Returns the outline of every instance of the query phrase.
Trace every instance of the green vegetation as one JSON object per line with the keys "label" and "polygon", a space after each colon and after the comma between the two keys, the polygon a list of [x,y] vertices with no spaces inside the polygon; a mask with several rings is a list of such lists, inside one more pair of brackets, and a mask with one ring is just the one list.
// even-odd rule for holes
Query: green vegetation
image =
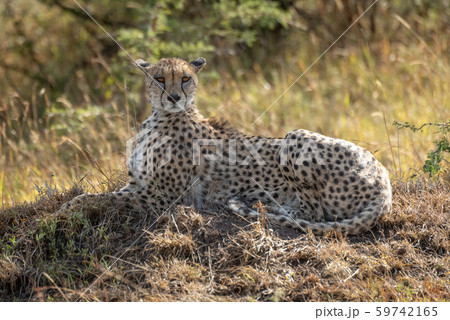
{"label": "green vegetation", "polygon": [[[72,0],[7,0],[0,2],[0,176],[0,300],[89,300],[121,300],[358,301],[449,301],[449,155],[448,135],[450,78],[448,16],[449,2],[428,0],[413,1],[379,0],[311,69],[307,69],[374,1],[293,1],[289,0],[267,1],[242,0],[232,1],[125,1],[115,0],[77,1],[126,49],[126,53]],[[179,207],[160,217],[138,214],[103,203],[86,205],[82,211],[54,214],[64,202],[85,191],[102,192],[116,190],[125,183],[125,142],[134,135],[138,126],[151,113],[141,75],[131,60],[141,58],[154,62],[164,56],[177,56],[188,60],[203,55],[209,63],[201,74],[197,103],[204,116],[221,116],[245,133],[282,137],[290,130],[302,128],[353,141],[371,151],[389,169],[394,187],[394,206],[392,214],[383,218],[371,233],[357,237],[301,235],[267,223],[264,219],[250,223],[236,217]],[[290,85],[289,91],[277,100]]]}
{"label": "green vegetation", "polygon": [[423,171],[429,173],[430,177],[440,172],[442,168],[442,162],[444,159],[445,153],[450,153],[450,145],[446,135],[450,130],[450,122],[444,123],[428,123],[424,124],[419,127],[414,126],[407,122],[405,123],[400,123],[394,120],[394,125],[401,129],[404,128],[408,128],[414,132],[421,131],[426,126],[436,127],[442,134],[442,136],[438,141],[434,141],[435,149],[429,151],[423,167]]}

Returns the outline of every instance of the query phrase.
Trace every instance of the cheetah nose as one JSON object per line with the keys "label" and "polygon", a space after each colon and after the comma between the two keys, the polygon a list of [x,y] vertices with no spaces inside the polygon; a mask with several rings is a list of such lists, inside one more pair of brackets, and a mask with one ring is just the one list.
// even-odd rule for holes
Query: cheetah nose
{"label": "cheetah nose", "polygon": [[168,96],[168,100],[173,103],[178,102],[180,99],[181,98],[180,95],[176,94],[171,94]]}

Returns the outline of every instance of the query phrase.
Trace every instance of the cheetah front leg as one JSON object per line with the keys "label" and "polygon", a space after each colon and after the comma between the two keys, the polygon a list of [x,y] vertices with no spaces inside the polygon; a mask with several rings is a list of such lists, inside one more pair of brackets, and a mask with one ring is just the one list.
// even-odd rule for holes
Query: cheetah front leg
{"label": "cheetah front leg", "polygon": [[58,212],[70,210],[76,210],[80,209],[84,207],[92,207],[103,204],[108,203],[115,204],[115,205],[119,204],[130,208],[136,208],[137,201],[136,194],[135,190],[128,185],[124,188],[116,192],[101,194],[86,193],[78,196],[71,200],[63,204]]}
{"label": "cheetah front leg", "polygon": [[152,184],[143,187],[139,187],[130,184],[116,192],[101,194],[95,194],[87,193],[78,196],[63,205],[59,211],[73,210],[85,207],[101,206],[106,203],[111,203],[111,205],[119,205],[123,207],[135,210],[141,210],[148,211],[155,214],[160,214],[175,204],[178,199],[175,194],[162,191],[154,185]]}

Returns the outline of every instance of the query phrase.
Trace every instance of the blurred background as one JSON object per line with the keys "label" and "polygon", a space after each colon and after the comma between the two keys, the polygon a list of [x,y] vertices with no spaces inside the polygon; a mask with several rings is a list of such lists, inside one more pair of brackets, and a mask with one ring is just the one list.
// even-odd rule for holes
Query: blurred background
{"label": "blurred background", "polygon": [[215,1],[204,0],[128,1],[115,0],[77,1],[126,49],[126,53],[72,0],[3,0],[0,5],[0,193],[2,206],[40,196],[80,181],[94,189],[109,182],[125,168],[125,144],[142,121],[152,113],[145,93],[143,75],[132,65],[132,59],[142,58],[154,62],[163,57],[177,57],[190,60],[202,55],[209,62],[200,77],[197,104],[204,116],[220,116],[244,133],[282,137],[290,130],[301,128],[352,141],[370,150],[389,169],[392,178],[407,178],[419,173],[430,152],[444,133],[434,126],[416,132],[394,126],[393,121],[406,122],[419,126],[425,122],[444,123],[450,119],[449,94],[449,69],[450,1],[418,0],[410,1],[380,0],[280,99],[262,117],[258,118],[374,1],[343,0]]}

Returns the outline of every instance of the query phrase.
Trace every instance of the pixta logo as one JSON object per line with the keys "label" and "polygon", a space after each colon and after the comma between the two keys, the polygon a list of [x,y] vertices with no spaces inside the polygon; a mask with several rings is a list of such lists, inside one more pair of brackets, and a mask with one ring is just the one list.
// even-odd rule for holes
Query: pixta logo
{"label": "pixta logo", "polygon": [[140,132],[127,141],[126,146],[128,165],[133,171],[152,176],[158,170],[165,166],[170,166],[173,162],[171,158],[177,156],[176,162],[180,161],[180,156],[184,157],[181,161],[188,161],[194,166],[200,166],[206,162],[213,163],[221,163],[228,166],[242,166],[255,165],[264,166],[269,165],[264,157],[265,151],[264,145],[277,147],[271,149],[277,151],[278,166],[301,166],[308,162],[317,165],[325,164],[321,153],[313,140],[300,144],[298,139],[192,139],[192,143],[188,141],[174,143],[174,138],[148,129]]}

